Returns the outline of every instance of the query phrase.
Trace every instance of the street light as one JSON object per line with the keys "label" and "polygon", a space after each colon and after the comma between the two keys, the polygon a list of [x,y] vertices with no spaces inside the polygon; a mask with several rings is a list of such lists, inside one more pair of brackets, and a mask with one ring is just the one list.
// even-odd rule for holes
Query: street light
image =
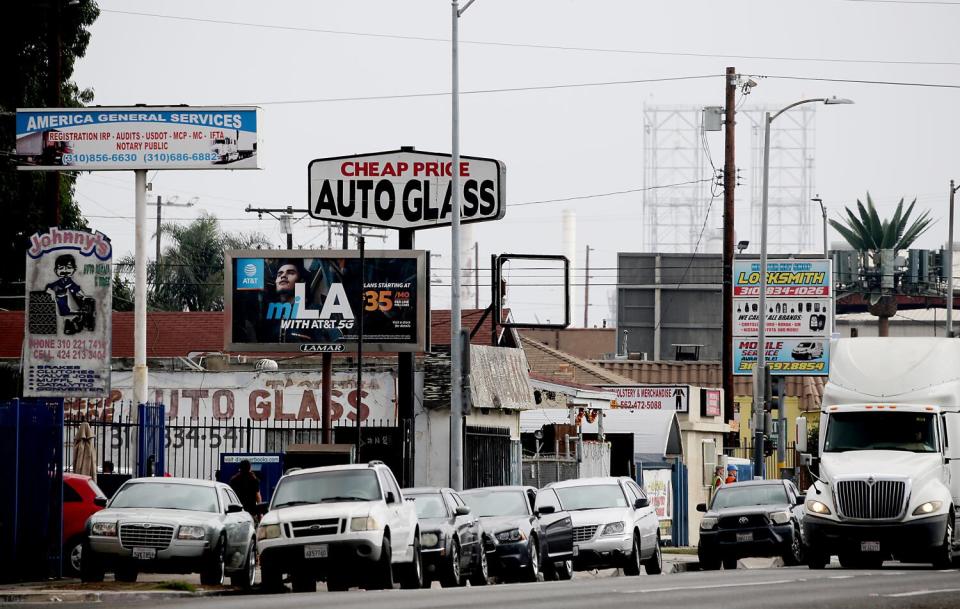
{"label": "street light", "polygon": [[828,239],[828,228],[827,211],[822,199],[817,195],[810,200],[819,204],[821,209],[823,222],[823,248],[824,258],[829,258]]}
{"label": "street light", "polygon": [[770,128],[772,122],[786,111],[803,104],[812,103],[822,103],[829,105],[852,104],[853,100],[833,97],[805,99],[786,106],[771,116],[768,111],[765,116],[763,168],[761,225],[760,265],[759,320],[757,358],[754,370],[754,393],[753,406],[754,428],[754,475],[762,477],[765,380],[764,372],[766,364],[766,332],[767,244],[769,180]]}

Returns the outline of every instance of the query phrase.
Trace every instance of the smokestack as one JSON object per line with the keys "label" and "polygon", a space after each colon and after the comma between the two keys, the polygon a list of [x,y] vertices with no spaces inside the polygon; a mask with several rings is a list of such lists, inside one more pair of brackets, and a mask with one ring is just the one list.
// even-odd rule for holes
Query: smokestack
{"label": "smokestack", "polygon": [[578,276],[576,269],[576,254],[577,250],[576,229],[576,217],[574,211],[568,209],[563,211],[562,220],[562,233],[563,253],[568,259],[571,267],[570,280],[571,285],[568,291],[568,298],[571,314],[571,322],[576,316],[578,310],[574,295],[577,293],[573,286],[575,282],[574,278]]}

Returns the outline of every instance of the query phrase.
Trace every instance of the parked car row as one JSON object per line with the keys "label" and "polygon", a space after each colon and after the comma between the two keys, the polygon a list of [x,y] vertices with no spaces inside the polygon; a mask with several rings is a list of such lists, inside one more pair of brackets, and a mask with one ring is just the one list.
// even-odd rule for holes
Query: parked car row
{"label": "parked car row", "polygon": [[101,581],[108,570],[120,581],[135,581],[139,572],[200,573],[203,584],[219,584],[229,575],[232,585],[251,587],[258,558],[263,588],[277,591],[288,581],[295,592],[316,591],[318,581],[325,581],[328,590],[337,591],[356,586],[371,589],[424,587],[438,580],[442,586],[485,585],[493,579],[504,582],[572,578],[575,570],[621,568],[626,575],[657,574],[662,571],[658,519],[643,490],[630,478],[591,478],[554,483],[540,490],[523,486],[501,486],[457,492],[449,488],[416,488],[401,490],[389,467],[378,461],[364,464],[329,466],[289,472],[280,479],[257,527],[230,486],[217,482],[175,478],[147,478],[130,480],[119,489],[106,508],[87,519],[80,569],[83,581]]}

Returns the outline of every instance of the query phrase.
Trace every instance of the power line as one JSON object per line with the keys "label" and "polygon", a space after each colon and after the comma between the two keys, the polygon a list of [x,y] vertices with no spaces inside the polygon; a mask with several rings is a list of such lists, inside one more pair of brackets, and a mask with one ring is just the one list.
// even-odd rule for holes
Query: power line
{"label": "power line", "polygon": [[859,84],[869,84],[894,86],[934,88],[956,89],[960,89],[960,84],[919,82],[903,81],[892,81],[857,79],[830,78],[820,77],[792,76],[778,75],[754,75],[755,77],[789,80],[828,82]]}
{"label": "power line", "polygon": [[562,198],[531,201],[511,204],[510,207],[514,207],[543,204],[563,202],[612,196],[668,188],[694,184],[710,181],[713,178],[703,178],[705,179],[694,180],[677,183],[651,186],[625,190]]}
{"label": "power line", "polygon": [[[525,43],[471,40],[459,40],[460,44],[506,48],[528,48],[532,49],[615,54],[709,58],[802,62],[845,63],[891,65],[924,65],[939,66],[960,65],[960,62],[908,60],[885,60],[806,57],[773,56],[677,51],[658,51],[648,50]],[[450,44],[450,39],[439,37],[373,33],[356,31],[256,23],[227,20],[105,9],[100,12],[153,18],[266,29],[370,38],[439,43]],[[928,0],[921,0],[917,2],[904,2],[917,5],[922,1],[932,4],[956,4],[951,2]],[[871,0],[877,2],[891,0]]]}

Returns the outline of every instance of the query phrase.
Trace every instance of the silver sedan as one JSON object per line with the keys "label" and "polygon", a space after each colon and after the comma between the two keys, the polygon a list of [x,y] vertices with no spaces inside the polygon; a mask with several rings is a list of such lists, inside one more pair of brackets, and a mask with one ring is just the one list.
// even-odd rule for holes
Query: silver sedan
{"label": "silver sedan", "polygon": [[219,585],[228,574],[233,585],[248,587],[253,584],[256,552],[255,526],[251,515],[244,511],[234,491],[223,483],[182,478],[141,478],[128,481],[116,493],[106,508],[92,516],[86,524],[86,539],[81,555],[81,579],[86,582],[103,581],[105,571],[113,571],[118,581],[136,581],[139,572],[171,573],[200,573],[204,585]]}

